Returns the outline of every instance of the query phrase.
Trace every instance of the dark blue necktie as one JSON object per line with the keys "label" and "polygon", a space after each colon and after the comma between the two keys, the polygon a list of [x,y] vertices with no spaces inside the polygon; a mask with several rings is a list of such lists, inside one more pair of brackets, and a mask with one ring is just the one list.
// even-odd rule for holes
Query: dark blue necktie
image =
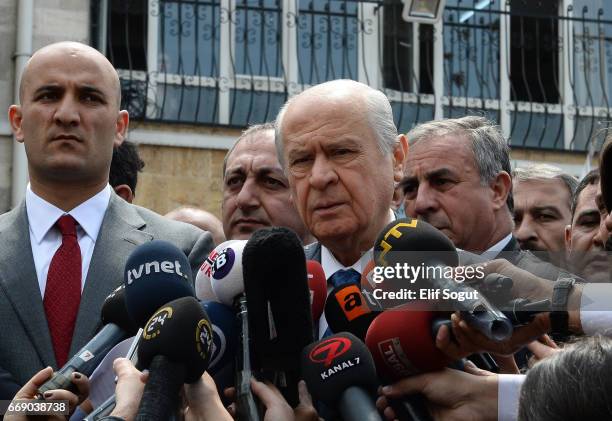
{"label": "dark blue necktie", "polygon": [[[356,270],[352,269],[342,269],[337,271],[328,279],[328,283],[334,288],[341,286],[353,284],[359,284],[361,279],[361,275]],[[327,337],[333,334],[328,325],[322,337],[323,338]]]}
{"label": "dark blue necktie", "polygon": [[360,284],[361,275],[356,270],[352,269],[342,269],[337,271],[329,278],[328,283],[332,285],[334,288],[345,285],[350,284]]}

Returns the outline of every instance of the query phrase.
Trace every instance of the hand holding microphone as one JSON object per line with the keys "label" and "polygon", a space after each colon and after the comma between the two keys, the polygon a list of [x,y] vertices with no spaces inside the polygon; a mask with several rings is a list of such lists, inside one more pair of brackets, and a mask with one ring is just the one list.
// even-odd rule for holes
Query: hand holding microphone
{"label": "hand holding microphone", "polygon": [[125,290],[123,285],[113,291],[106,299],[102,307],[101,316],[104,326],[97,335],[93,338],[80,350],[59,370],[39,388],[39,396],[44,397],[47,391],[55,389],[64,389],[76,393],[78,388],[73,383],[73,373],[77,372],[86,376],[90,376],[109,350],[126,338],[136,333],[137,328],[127,312],[125,301]]}

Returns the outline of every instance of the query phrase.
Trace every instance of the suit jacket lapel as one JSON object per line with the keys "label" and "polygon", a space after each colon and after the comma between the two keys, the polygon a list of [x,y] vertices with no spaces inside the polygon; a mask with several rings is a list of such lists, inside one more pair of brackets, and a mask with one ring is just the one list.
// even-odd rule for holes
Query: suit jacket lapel
{"label": "suit jacket lapel", "polygon": [[[22,202],[18,207],[11,211],[0,228],[0,250],[4,255],[0,260],[0,291],[7,297],[24,328],[41,360],[43,366],[55,366],[56,363],[36,272],[31,248],[28,222],[25,202]],[[7,331],[2,334],[11,334]]]}
{"label": "suit jacket lapel", "polygon": [[112,290],[122,283],[124,278],[124,266],[128,256],[139,245],[152,240],[153,236],[141,230],[145,226],[145,222],[136,211],[134,207],[113,193],[106,212],[96,241],[81,300],[71,347],[70,355],[76,353],[94,335],[100,324],[100,311],[102,303]]}

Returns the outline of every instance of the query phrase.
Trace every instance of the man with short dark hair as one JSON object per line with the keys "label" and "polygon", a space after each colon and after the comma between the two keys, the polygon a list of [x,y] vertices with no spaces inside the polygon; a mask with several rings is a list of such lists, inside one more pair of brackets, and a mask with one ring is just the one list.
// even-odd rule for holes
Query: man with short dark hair
{"label": "man with short dark hair", "polygon": [[137,146],[133,143],[126,140],[113,149],[113,155],[110,168],[109,183],[117,195],[121,197],[128,202],[132,203],[136,192],[136,188],[138,180],[138,173],[141,172],[145,165],[139,155]]}
{"label": "man with short dark hair", "polygon": [[249,127],[236,141],[225,157],[223,168],[223,194],[222,211],[223,229],[227,239],[248,239],[254,231],[262,227],[279,226],[293,229],[304,244],[312,243],[312,237],[299,215],[285,174],[278,160],[274,146],[274,124],[266,123]]}
{"label": "man with short dark hair", "polygon": [[[610,264],[607,254],[604,249],[606,239],[601,237],[599,228],[602,216],[596,200],[601,193],[599,170],[595,169],[588,173],[580,182],[573,196],[571,210],[571,224],[565,227],[565,240],[568,269],[591,282],[610,282]],[[604,212],[603,219],[606,216]]]}
{"label": "man with short dark hair", "polygon": [[168,220],[148,210],[125,202],[114,193],[109,184],[109,173],[113,149],[124,141],[129,123],[128,111],[120,110],[120,85],[118,75],[110,62],[95,49],[77,42],[62,42],[47,46],[34,53],[23,71],[20,86],[20,104],[9,107],[9,119],[16,141],[24,143],[27,156],[30,181],[24,202],[0,218],[0,330],[5,333],[0,338],[0,363],[21,385],[46,366],[60,367],[78,350],[90,340],[101,325],[100,312],[102,304],[111,291],[123,282],[125,262],[137,245],[156,239],[171,241],[188,256],[192,269],[196,271],[212,247],[212,236],[192,226]]}

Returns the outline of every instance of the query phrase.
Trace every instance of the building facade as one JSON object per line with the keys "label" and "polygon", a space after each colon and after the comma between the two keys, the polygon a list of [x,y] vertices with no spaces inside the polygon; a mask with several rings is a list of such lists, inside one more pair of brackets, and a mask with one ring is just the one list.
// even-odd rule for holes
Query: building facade
{"label": "building facade", "polygon": [[[584,172],[587,157],[595,157],[612,119],[612,2],[601,0],[447,0],[441,19],[433,25],[403,21],[401,0],[124,0],[55,1],[29,0],[34,2],[33,49],[60,39],[73,39],[89,43],[107,55],[121,75],[124,107],[129,110],[132,121],[129,139],[140,144],[146,168],[139,182],[136,202],[163,213],[181,204],[196,205],[220,214],[221,168],[224,153],[246,125],[273,120],[284,100],[311,85],[338,78],[355,79],[382,90],[390,98],[399,130],[405,132],[422,121],[473,114],[484,115],[499,123],[511,146],[514,165],[543,160],[560,166],[577,176]],[[0,80],[0,106],[8,107],[14,98],[14,89],[17,1],[0,0],[2,41],[2,63],[6,80]],[[5,115],[0,120],[0,210],[9,208],[14,176],[13,146]]]}

